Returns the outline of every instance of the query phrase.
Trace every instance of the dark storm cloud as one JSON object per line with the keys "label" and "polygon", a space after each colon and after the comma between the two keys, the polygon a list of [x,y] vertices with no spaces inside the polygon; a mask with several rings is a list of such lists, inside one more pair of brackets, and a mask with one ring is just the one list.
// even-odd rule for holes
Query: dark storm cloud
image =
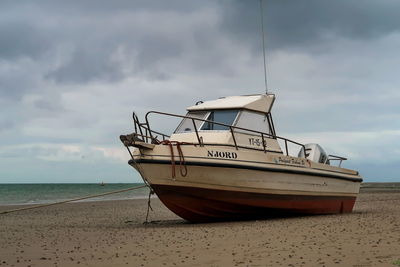
{"label": "dark storm cloud", "polygon": [[202,7],[206,7],[216,3],[210,0],[202,1],[168,0],[170,1],[156,0],[149,1],[147,0],[117,0],[113,1],[105,0],[92,0],[74,1],[52,0],[42,0],[40,5],[58,12],[64,12],[69,13],[69,12],[98,15],[102,14],[107,16],[111,13],[120,12],[125,12],[133,9],[138,10],[140,9],[151,10],[155,12],[160,11],[187,12],[195,11]]}
{"label": "dark storm cloud", "polygon": [[[115,82],[133,75],[144,75],[151,79],[165,79],[170,75],[159,69],[158,64],[166,59],[177,58],[184,49],[185,39],[190,39],[190,36],[182,36],[186,33],[179,33],[180,28],[191,22],[183,20],[173,23],[171,27],[176,27],[177,34],[170,28],[166,34],[161,30],[171,17],[176,20],[180,15],[187,16],[201,8],[210,6],[210,2],[204,1],[200,2],[174,1],[133,1],[95,1],[82,1],[78,2],[62,1],[42,1],[35,4],[27,2],[11,3],[7,1],[0,5],[9,12],[17,9],[28,10],[28,15],[23,17],[15,11],[16,16],[6,16],[0,24],[0,31],[6,40],[0,44],[0,56],[11,61],[12,57],[23,56],[31,57],[37,60],[38,56],[47,57],[47,63],[58,60],[56,64],[44,74],[45,78],[54,80],[58,83],[85,83],[97,80],[111,82]],[[137,21],[137,16],[145,16],[141,18]]]}
{"label": "dark storm cloud", "polygon": [[[172,75],[158,67],[165,59],[176,58],[184,62],[188,53],[199,53],[198,60],[190,63],[194,69],[211,69],[217,64],[222,71],[230,66],[224,64],[224,58],[216,43],[219,36],[228,35],[233,43],[237,42],[249,45],[258,56],[260,49],[260,30],[259,0],[191,1],[176,0],[170,1],[130,1],[126,0],[114,1],[48,1],[39,2],[19,1],[1,1],[0,9],[4,16],[0,22],[0,58],[7,60],[17,57],[29,57],[35,60],[46,57],[62,56],[62,61],[42,75],[59,83],[84,83],[98,80],[114,82],[133,75],[143,75],[151,79],[164,79]],[[350,0],[324,1],[316,0],[300,1],[278,0],[264,0],[265,24],[267,31],[267,49],[286,48],[306,49],[310,47],[315,50],[327,48],[321,46],[321,41],[328,40],[330,35],[354,39],[367,39],[381,36],[400,29],[400,17],[397,13],[400,8],[400,2],[391,0],[376,1],[368,0],[362,1]],[[180,33],[172,38],[158,32],[151,32],[155,28],[164,26],[167,18],[160,16],[157,12],[174,13],[176,17],[193,14],[200,9],[212,7],[220,16],[220,23],[214,33],[195,35],[211,31],[207,28],[203,31],[198,24],[192,34]],[[138,12],[146,12],[151,19],[138,26],[135,20]],[[70,46],[72,51],[67,52],[58,49],[64,45]],[[183,19],[180,23],[172,26],[177,28],[190,22]],[[122,45],[123,50],[119,58],[114,59]],[[212,60],[205,60],[210,53]],[[189,39],[194,39],[196,43],[190,43]]]}
{"label": "dark storm cloud", "polygon": [[[0,61],[0,97],[4,99],[8,99],[13,101],[20,100],[23,95],[27,92],[34,90],[36,87],[36,82],[35,73],[31,72],[29,67],[25,68],[20,66],[16,66],[13,64],[1,67],[1,59]],[[20,65],[28,65],[31,63],[26,61],[22,60]]]}
{"label": "dark storm cloud", "polygon": [[14,58],[25,57],[36,58],[45,52],[49,47],[48,37],[43,34],[40,30],[29,24],[29,22],[23,21],[8,21],[0,24],[0,59],[6,60],[10,60]]}
{"label": "dark storm cloud", "polygon": [[[133,75],[144,75],[151,79],[166,79],[169,75],[158,68],[157,64],[165,59],[178,57],[183,50],[182,41],[183,36],[176,35],[170,37],[160,32],[152,32],[150,28],[162,28],[168,18],[157,14],[168,14],[172,16],[187,15],[200,9],[210,6],[210,2],[205,1],[197,2],[177,0],[169,1],[102,1],[47,1],[34,2],[24,1],[1,1],[0,6],[0,59],[7,61],[12,61],[16,58],[24,57],[31,58],[38,63],[38,68],[43,68],[43,77],[61,83],[85,83],[97,80],[111,82],[115,82]],[[147,16],[143,24],[137,25],[136,18],[138,14]],[[10,86],[3,86],[2,91],[8,91],[21,92],[26,90],[10,90]],[[47,65],[39,66],[41,60],[45,61]],[[181,20],[181,25],[190,22]]]}
{"label": "dark storm cloud", "polygon": [[[342,37],[352,39],[366,39],[377,38],[391,33],[400,31],[400,17],[397,13],[400,9],[400,1],[386,0],[381,1],[369,0],[362,1],[356,0],[338,0],[334,1],[322,0],[293,1],[289,0],[264,0],[264,23],[266,27],[267,45],[269,49],[290,48],[302,49],[306,46],[317,48],[321,45],[321,41],[330,40],[329,37],[335,38]],[[253,43],[258,51],[260,36],[260,6],[258,0],[250,1],[236,0],[232,1],[226,1],[223,16],[222,31],[227,31],[238,41]]]}
{"label": "dark storm cloud", "polygon": [[168,76],[157,69],[157,64],[165,59],[178,57],[183,48],[179,40],[173,40],[165,36],[148,33],[136,33],[132,36],[117,35],[112,33],[106,33],[102,32],[96,34],[84,42],[80,41],[74,49],[75,51],[70,55],[70,59],[66,61],[60,66],[46,75],[46,78],[53,79],[60,83],[83,83],[98,80],[113,82],[123,79],[128,75],[145,74],[148,78],[156,80]]}
{"label": "dark storm cloud", "polygon": [[49,72],[45,77],[48,79],[53,79],[59,83],[75,83],[79,84],[97,80],[109,81],[110,82],[119,80],[123,78],[120,64],[117,62],[113,62],[111,58],[112,51],[110,49],[101,47],[80,47],[71,54],[71,59],[65,62],[60,66],[54,70]]}
{"label": "dark storm cloud", "polygon": [[[160,68],[160,63],[172,58],[178,59],[184,64],[187,59],[182,56],[184,51],[199,54],[198,60],[188,62],[193,70],[209,70],[217,66],[222,72],[229,68],[215,43],[219,37],[209,33],[197,38],[198,33],[211,31],[193,27],[193,34],[181,33],[171,38],[159,32],[151,32],[154,25],[163,26],[166,18],[157,16],[158,11],[175,13],[176,16],[188,14],[203,7],[212,6],[221,14],[221,24],[217,26],[221,36],[228,34],[233,42],[245,43],[253,48],[253,52],[258,56],[260,51],[260,32],[259,1],[205,1],[200,4],[186,1],[174,1],[166,3],[162,1],[120,1],[113,3],[106,1],[95,2],[85,1],[78,3],[51,1],[46,6],[47,11],[60,15],[60,30],[63,31],[63,20],[69,25],[65,29],[66,39],[73,43],[74,50],[69,59],[63,62],[56,69],[49,71],[46,77],[54,80],[59,83],[84,83],[98,80],[112,82],[118,81],[128,76],[139,75],[153,80],[169,78],[172,74]],[[305,2],[278,0],[273,1],[264,1],[268,49],[283,49],[288,48],[307,51],[325,51],[332,38],[365,39],[377,38],[399,30],[400,20],[396,13],[400,8],[400,2],[386,0],[385,2],[365,1],[361,4],[354,0],[325,1],[311,0]],[[148,12],[148,16],[153,18],[138,27],[134,27],[135,19],[138,11]],[[123,23],[114,23],[120,16],[128,14],[132,19]],[[121,45],[124,47],[122,58],[116,61],[113,57]],[[178,32],[181,25],[174,25]],[[193,43],[187,42],[192,38],[196,41]],[[181,20],[183,26],[187,21]]]}
{"label": "dark storm cloud", "polygon": [[[186,1],[182,0],[164,1],[130,1],[126,0],[114,1],[60,1],[46,0],[36,2],[26,1],[1,1],[0,6],[0,57],[7,66],[9,61],[14,65],[10,68],[0,68],[0,95],[7,98],[19,99],[25,94],[39,89],[38,80],[42,79],[59,84],[85,84],[93,81],[110,82],[117,82],[129,77],[139,77],[149,80],[161,80],[170,79],[182,70],[200,75],[214,73],[234,75],[232,70],[235,49],[229,50],[229,45],[241,44],[252,48],[255,57],[260,58],[260,31],[259,0]],[[321,1],[317,0],[300,1],[278,0],[264,0],[265,20],[267,31],[267,48],[292,48],[305,50],[309,47],[322,50],[326,49],[326,43],[320,41],[331,35],[355,39],[365,39],[377,37],[396,31],[400,28],[400,18],[396,13],[400,8],[400,2],[387,0],[379,1],[366,0],[361,3],[354,0]],[[211,24],[207,24],[208,17],[200,18],[188,31],[185,27],[205,7],[216,13],[217,20]],[[16,63],[18,58],[30,58],[35,69],[25,67],[25,62]],[[173,66],[169,61],[179,62]]]}
{"label": "dark storm cloud", "polygon": [[[207,72],[230,73],[232,52],[226,45],[240,43],[253,48],[254,56],[260,56],[260,30],[259,0],[185,1],[181,0],[165,1],[105,1],[61,1],[46,0],[38,2],[22,1],[1,1],[0,6],[0,59],[15,63],[15,58],[30,57],[36,65],[36,80],[42,78],[61,84],[83,84],[94,81],[118,82],[128,77],[139,77],[151,80],[169,79],[180,70],[176,66],[180,66],[184,71],[195,72],[200,75]],[[264,0],[265,20],[267,31],[267,48],[293,48],[303,50],[310,48],[325,50],[327,44],[321,41],[332,35],[353,39],[365,39],[377,37],[396,31],[400,28],[400,18],[396,13],[400,8],[400,2],[387,0],[379,1],[366,0],[361,3],[354,0],[323,1],[315,0],[302,1],[276,0]],[[20,63],[17,69],[0,70],[0,94],[4,96],[20,96],[39,87],[34,79],[26,79],[32,76],[31,69],[20,68],[25,63]],[[182,30],[203,8],[211,8],[219,19],[209,26],[207,16],[188,29]],[[170,60],[176,60],[175,68],[169,66]],[[223,38],[228,39],[228,43],[220,44]]]}

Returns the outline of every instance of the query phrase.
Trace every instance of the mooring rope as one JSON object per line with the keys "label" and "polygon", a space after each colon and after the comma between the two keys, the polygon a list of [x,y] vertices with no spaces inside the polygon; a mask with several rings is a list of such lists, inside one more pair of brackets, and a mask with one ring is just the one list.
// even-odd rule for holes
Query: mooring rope
{"label": "mooring rope", "polygon": [[147,185],[143,185],[141,186],[133,187],[125,189],[114,191],[93,195],[77,198],[72,199],[53,203],[38,205],[21,208],[5,211],[0,212],[0,215],[14,212],[28,210],[46,207],[56,205],[82,200],[92,198],[109,195],[129,191],[146,187],[148,187]]}
{"label": "mooring rope", "polygon": [[160,144],[167,145],[170,147],[171,159],[171,174],[172,178],[176,178],[175,167],[175,158],[174,151],[173,147],[176,146],[177,148],[179,159],[180,173],[183,178],[187,175],[187,168],[184,156],[182,150],[181,145],[189,144],[193,144],[191,143],[190,143],[175,141],[163,140],[165,141],[160,142]]}
{"label": "mooring rope", "polygon": [[148,224],[148,218],[150,210],[150,208],[152,212],[153,210],[153,208],[151,206],[151,195],[155,193],[154,192],[151,187],[149,192],[147,206],[146,221],[144,223],[145,225]]}

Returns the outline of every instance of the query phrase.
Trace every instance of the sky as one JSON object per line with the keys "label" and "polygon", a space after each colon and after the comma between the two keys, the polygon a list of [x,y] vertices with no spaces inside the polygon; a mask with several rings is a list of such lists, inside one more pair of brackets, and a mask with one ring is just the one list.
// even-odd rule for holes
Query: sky
{"label": "sky", "polygon": [[[72,1],[51,0],[29,1],[1,0],[0,6],[0,183],[140,182],[140,177],[127,163],[129,156],[119,140],[119,136],[133,131],[131,116],[133,110],[142,118],[147,111],[154,110],[185,114],[185,108],[200,100],[210,100],[223,96],[264,93],[265,89],[260,28],[260,6],[258,0],[151,0],[90,0]],[[330,154],[341,155],[350,159],[342,166],[359,170],[365,181],[400,181],[400,74],[400,15],[400,2],[396,0],[308,0],[300,1],[278,0],[264,0],[264,18],[269,92],[277,94],[273,113],[277,134],[305,143],[318,143]],[[151,121],[159,131],[172,132],[177,122],[153,117]]]}

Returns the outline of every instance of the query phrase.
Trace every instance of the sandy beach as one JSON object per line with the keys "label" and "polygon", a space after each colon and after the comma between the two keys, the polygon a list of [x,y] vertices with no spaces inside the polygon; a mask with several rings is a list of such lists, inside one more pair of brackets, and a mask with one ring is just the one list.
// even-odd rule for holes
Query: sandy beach
{"label": "sandy beach", "polygon": [[[353,213],[338,215],[280,218],[267,220],[198,224],[187,223],[167,210],[156,198],[152,200],[153,210],[150,215],[151,224],[143,225],[146,214],[147,200],[128,200],[74,203],[15,213],[0,215],[0,266],[355,266],[400,266],[400,192],[381,192],[364,192],[360,194]],[[1,206],[0,211],[7,210],[16,206]]]}

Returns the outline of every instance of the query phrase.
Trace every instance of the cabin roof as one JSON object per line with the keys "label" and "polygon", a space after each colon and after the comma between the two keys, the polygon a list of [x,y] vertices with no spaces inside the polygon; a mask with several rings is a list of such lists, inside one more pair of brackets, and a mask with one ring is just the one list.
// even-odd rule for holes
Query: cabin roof
{"label": "cabin roof", "polygon": [[258,95],[232,96],[224,97],[215,100],[207,101],[187,108],[188,111],[213,110],[220,109],[245,109],[264,113],[268,113],[271,109],[275,99],[275,94],[260,94]]}

